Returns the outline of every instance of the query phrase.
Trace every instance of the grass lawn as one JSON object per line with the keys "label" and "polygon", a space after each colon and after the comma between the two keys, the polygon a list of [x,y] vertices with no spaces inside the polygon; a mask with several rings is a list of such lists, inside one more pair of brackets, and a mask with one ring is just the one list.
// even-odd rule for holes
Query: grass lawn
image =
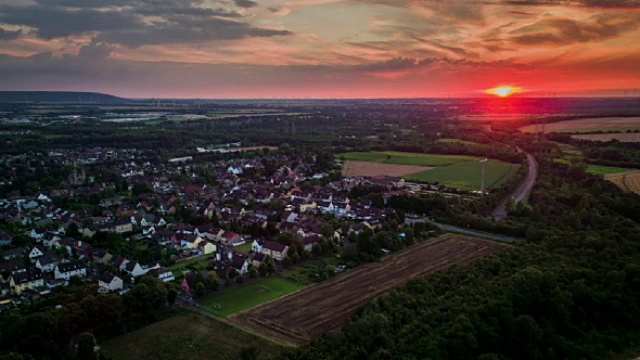
{"label": "grass lawn", "polygon": [[114,360],[125,359],[169,359],[173,360],[190,359],[211,359],[232,360],[240,359],[240,353],[243,348],[254,346],[261,350],[257,359],[277,358],[282,348],[272,343],[215,320],[204,317],[194,313],[190,313],[173,317],[156,323],[136,331],[123,335],[100,344],[105,355]]}
{"label": "grass lawn", "polygon": [[182,261],[178,260],[174,265],[169,266],[169,268],[173,273],[176,278],[181,280],[183,275],[182,270],[184,267],[185,269],[189,266],[196,266],[201,263],[205,267],[204,265],[209,263],[208,260],[214,257],[214,254],[208,254],[210,255],[201,256]]}
{"label": "grass lawn", "polygon": [[270,277],[272,278],[260,279],[255,282],[235,288],[216,293],[199,301],[201,306],[213,314],[224,317],[228,316],[239,311],[251,308],[278,298],[302,288],[305,286],[280,277]]}
{"label": "grass lawn", "polygon": [[248,253],[253,249],[252,247],[253,241],[234,247],[233,249],[241,252]]}
{"label": "grass lawn", "polygon": [[284,270],[283,276],[286,278],[301,284],[309,285],[320,281],[317,275],[320,271],[324,270],[328,267],[334,268],[344,263],[341,259],[334,256],[313,260],[301,265],[298,265],[290,269]]}
{"label": "grass lawn", "polygon": [[422,166],[439,167],[481,159],[478,157],[459,155],[446,155],[424,154],[416,153],[394,152],[388,151],[386,152],[358,152],[337,154],[336,158],[340,159],[344,157],[345,160],[360,161],[388,164],[407,165]]}
{"label": "grass lawn", "polygon": [[[481,169],[483,164],[478,161],[472,161],[439,168],[409,175],[404,178],[411,180],[429,182],[437,182],[449,187],[467,190],[480,190],[482,177]],[[499,186],[505,182],[516,173],[520,165],[507,163],[501,161],[491,160],[486,163],[485,174],[485,189]]]}

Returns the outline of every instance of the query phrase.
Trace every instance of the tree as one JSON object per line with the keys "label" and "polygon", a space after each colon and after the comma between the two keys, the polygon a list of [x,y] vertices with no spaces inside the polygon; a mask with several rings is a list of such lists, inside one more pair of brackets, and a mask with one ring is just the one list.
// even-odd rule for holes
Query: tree
{"label": "tree", "polygon": [[170,305],[173,305],[177,299],[177,298],[179,294],[178,290],[172,287],[168,289],[167,294],[167,300]]}
{"label": "tree", "polygon": [[252,278],[257,278],[258,273],[256,269],[253,267],[252,266],[249,270],[249,276]]}
{"label": "tree", "polygon": [[268,275],[268,271],[267,266],[265,261],[261,262],[258,268],[258,271],[261,277],[262,275],[263,277]]}
{"label": "tree", "polygon": [[255,360],[257,359],[260,352],[260,349],[256,346],[249,346],[241,349],[240,354],[240,360]]}
{"label": "tree", "polygon": [[81,360],[88,360],[97,359],[98,355],[96,351],[97,342],[95,337],[93,333],[89,332],[86,332],[79,335],[78,339],[78,343],[76,359]]}
{"label": "tree", "polygon": [[199,297],[204,296],[206,293],[206,288],[203,282],[198,282],[195,287],[195,294]]}
{"label": "tree", "polygon": [[65,232],[65,236],[70,237],[76,237],[80,235],[78,226],[77,225],[75,222],[71,222],[68,226]]}
{"label": "tree", "polygon": [[244,276],[242,275],[238,275],[236,278],[236,282],[239,284],[243,283],[244,281]]}
{"label": "tree", "polygon": [[205,279],[205,285],[208,291],[216,291],[218,288],[220,284],[220,280],[216,273],[214,272],[209,272],[209,273]]}

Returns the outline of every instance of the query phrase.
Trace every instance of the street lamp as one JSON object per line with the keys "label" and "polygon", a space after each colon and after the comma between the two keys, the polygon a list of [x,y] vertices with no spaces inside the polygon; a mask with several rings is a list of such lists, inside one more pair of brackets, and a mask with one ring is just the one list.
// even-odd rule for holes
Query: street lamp
{"label": "street lamp", "polygon": [[481,188],[481,192],[484,196],[485,191],[484,191],[485,173],[485,165],[488,161],[488,157],[484,159],[479,161],[482,163],[482,173]]}

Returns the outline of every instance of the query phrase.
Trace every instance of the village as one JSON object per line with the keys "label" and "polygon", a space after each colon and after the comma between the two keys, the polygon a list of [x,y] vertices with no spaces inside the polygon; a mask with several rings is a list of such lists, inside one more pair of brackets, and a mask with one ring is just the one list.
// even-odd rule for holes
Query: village
{"label": "village", "polygon": [[[94,148],[79,152],[61,150],[39,155],[34,159],[24,156],[3,159],[5,165],[27,164],[27,172],[62,166],[71,171],[60,187],[43,194],[35,185],[31,196],[13,192],[0,201],[0,219],[13,227],[14,232],[2,230],[2,247],[0,310],[36,301],[69,284],[93,286],[98,293],[127,293],[141,276],[150,274],[164,282],[178,282],[184,297],[195,291],[192,279],[197,273],[190,270],[188,264],[203,263],[225,286],[236,286],[244,277],[270,274],[294,265],[320,247],[335,249],[345,245],[349,234],[357,234],[366,229],[380,228],[388,217],[394,216],[394,210],[366,199],[358,201],[349,198],[348,191],[358,186],[373,186],[385,189],[384,197],[406,193],[404,180],[396,178],[342,178],[338,164],[330,163],[319,167],[317,158],[267,149],[229,155],[217,160],[209,160],[206,156],[174,158],[161,163],[153,160],[153,153],[136,150]],[[5,172],[4,185],[20,179],[14,168]],[[335,271],[345,270],[342,264]]]}

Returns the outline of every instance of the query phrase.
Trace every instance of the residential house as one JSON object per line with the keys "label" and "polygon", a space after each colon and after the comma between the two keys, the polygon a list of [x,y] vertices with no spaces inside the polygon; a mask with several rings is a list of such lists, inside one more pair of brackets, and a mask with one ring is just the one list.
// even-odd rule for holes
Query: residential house
{"label": "residential house", "polygon": [[99,288],[103,288],[107,291],[102,290],[105,292],[112,292],[122,290],[124,286],[123,280],[115,274],[108,272],[106,272],[99,276],[98,283]]}
{"label": "residential house", "polygon": [[210,242],[206,241],[202,241],[198,243],[198,247],[201,251],[203,255],[207,255],[216,252],[217,248],[218,247],[214,244]]}
{"label": "residential house", "polygon": [[10,273],[23,272],[27,270],[23,260],[21,259],[16,259],[18,260],[14,260],[0,264],[0,273],[6,273],[4,274]]}
{"label": "residential house", "polygon": [[44,282],[43,275],[41,269],[33,268],[26,271],[13,273],[10,279],[10,285],[12,293],[16,295],[21,295],[26,289],[35,290],[44,287]]}
{"label": "residential house", "polygon": [[311,252],[313,248],[313,246],[320,243],[321,239],[319,235],[315,234],[314,235],[308,236],[303,238],[304,250]]}
{"label": "residential house", "polygon": [[4,230],[0,230],[0,246],[7,246],[11,245],[13,238],[13,237],[9,232]]}
{"label": "residential house", "polygon": [[251,263],[248,259],[240,255],[235,255],[232,260],[231,263],[231,267],[237,271],[240,275],[243,275],[247,273],[249,269],[249,266]]}
{"label": "residential house", "polygon": [[151,270],[160,268],[160,264],[155,264],[154,266],[150,267],[143,266],[138,263],[139,262],[129,261],[122,270],[123,271],[133,276],[134,277],[136,277],[144,275]]}
{"label": "residential house", "polygon": [[45,254],[37,259],[35,265],[38,268],[44,273],[49,273],[55,271],[56,261],[50,254]]}
{"label": "residential house", "polygon": [[252,264],[254,268],[258,268],[266,258],[266,255],[262,253],[255,253],[252,260]]}
{"label": "residential house", "polygon": [[87,265],[83,262],[79,260],[71,260],[71,261],[64,263],[59,264],[55,267],[54,276],[55,279],[61,279],[68,280],[74,276],[81,277],[85,277],[87,274]]}
{"label": "residential house", "polygon": [[112,256],[109,252],[99,248],[93,248],[92,257],[94,262],[101,264],[107,264],[111,260]]}
{"label": "residential house", "polygon": [[28,256],[31,263],[31,264],[35,264],[38,258],[44,255],[45,251],[44,249],[39,246],[35,246],[29,251]]}
{"label": "residential house", "polygon": [[3,254],[3,259],[7,261],[15,260],[16,259],[21,259],[24,255],[30,249],[27,247],[21,247],[17,248],[14,248],[6,250]]}
{"label": "residential house", "polygon": [[228,231],[230,232],[225,232],[223,236],[222,237],[222,242],[225,244],[233,246],[238,246],[244,244],[245,242],[240,235],[234,232]]}
{"label": "residential house", "polygon": [[162,267],[161,267],[157,269],[156,270],[158,275],[158,279],[162,280],[164,282],[168,282],[176,280],[172,271],[166,268]]}
{"label": "residential house", "polygon": [[275,260],[282,261],[286,255],[289,247],[283,244],[271,241],[265,241],[261,247],[261,252],[266,255],[271,257]]}

